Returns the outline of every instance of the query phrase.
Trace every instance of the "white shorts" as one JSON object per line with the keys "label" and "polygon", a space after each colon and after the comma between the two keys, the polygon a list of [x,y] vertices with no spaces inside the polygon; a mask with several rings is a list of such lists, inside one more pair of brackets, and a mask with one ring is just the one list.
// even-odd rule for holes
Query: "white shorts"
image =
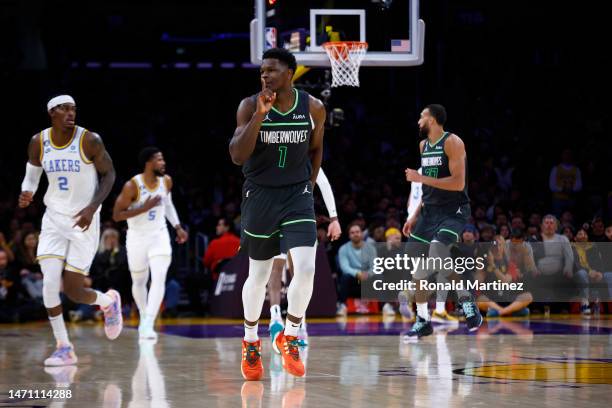
{"label": "white shorts", "polygon": [[90,267],[98,248],[100,236],[100,217],[99,212],[95,213],[89,228],[85,231],[78,227],[73,227],[76,221],[74,217],[58,213],[48,208],[47,207],[42,220],[42,226],[37,249],[37,260],[53,258],[63,260],[65,264],[64,269],[70,271],[88,275]]}
{"label": "white shorts", "polygon": [[149,259],[159,256],[172,257],[172,249],[170,241],[170,236],[166,227],[161,230],[150,232],[131,231],[128,227],[126,242],[127,255],[129,268],[131,272],[140,272],[148,270],[149,266]]}

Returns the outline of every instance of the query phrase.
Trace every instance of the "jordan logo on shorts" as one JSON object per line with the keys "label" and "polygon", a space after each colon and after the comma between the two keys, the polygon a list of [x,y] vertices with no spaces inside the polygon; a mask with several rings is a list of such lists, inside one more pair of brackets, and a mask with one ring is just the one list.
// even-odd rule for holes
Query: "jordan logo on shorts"
{"label": "jordan logo on shorts", "polygon": [[461,209],[460,206],[456,212],[456,214],[462,215]]}
{"label": "jordan logo on shorts", "polygon": [[247,190],[245,197],[246,198],[250,197],[249,196],[250,190]]}
{"label": "jordan logo on shorts", "polygon": [[306,185],[304,190],[302,194],[311,193],[308,189],[308,185]]}

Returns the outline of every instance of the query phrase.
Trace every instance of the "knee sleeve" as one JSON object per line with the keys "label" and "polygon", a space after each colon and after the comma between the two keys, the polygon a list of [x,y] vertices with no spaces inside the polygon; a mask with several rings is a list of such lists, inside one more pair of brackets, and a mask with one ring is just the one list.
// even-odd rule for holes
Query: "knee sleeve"
{"label": "knee sleeve", "polygon": [[249,257],[249,275],[243,286],[242,293],[244,316],[245,320],[251,322],[258,321],[261,314],[266,292],[266,286],[269,280],[272,268],[273,260],[272,258],[265,260],[256,260]]}
{"label": "knee sleeve", "polygon": [[140,314],[143,315],[145,312],[147,301],[147,284],[149,277],[149,268],[140,272],[131,272],[132,284],[132,295],[135,302],[138,308]]}
{"label": "knee sleeve", "polygon": [[155,317],[157,315],[160,306],[165,294],[166,279],[167,271],[169,267],[171,259],[170,257],[162,256],[150,258],[151,278],[151,284],[148,296],[146,314],[151,317]]}
{"label": "knee sleeve", "polygon": [[436,241],[432,241],[430,246],[429,253],[430,263],[433,259],[434,267],[434,272],[437,272],[442,275],[443,279],[446,279],[454,270],[448,267],[451,263],[446,261],[451,257],[450,249],[451,245]]}
{"label": "knee sleeve", "polygon": [[43,275],[43,300],[44,306],[48,309],[61,305],[60,290],[62,279],[62,273],[64,265],[63,260],[51,258],[40,260],[40,264]]}
{"label": "knee sleeve", "polygon": [[171,262],[171,258],[166,256],[154,256],[149,261],[151,277],[152,282],[160,280],[165,283],[167,272]]}
{"label": "knee sleeve", "polygon": [[143,271],[137,272],[131,272],[132,285],[134,286],[141,287],[146,287],[149,277],[149,271],[148,269]]}
{"label": "knee sleeve", "polygon": [[295,247],[290,250],[294,269],[294,275],[287,292],[288,308],[287,312],[293,316],[300,318],[304,316],[312,295],[315,270],[316,250],[316,246],[310,247]]}

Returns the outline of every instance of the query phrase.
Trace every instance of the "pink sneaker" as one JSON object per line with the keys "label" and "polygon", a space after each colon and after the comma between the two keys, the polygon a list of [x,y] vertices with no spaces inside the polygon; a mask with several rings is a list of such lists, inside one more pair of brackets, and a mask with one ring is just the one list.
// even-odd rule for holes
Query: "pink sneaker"
{"label": "pink sneaker", "polygon": [[51,356],[44,361],[44,366],[62,366],[73,365],[77,364],[78,360],[72,345],[60,345],[56,349]]}
{"label": "pink sneaker", "polygon": [[122,330],[123,324],[122,312],[121,305],[121,299],[120,294],[115,290],[111,289],[106,292],[106,294],[114,299],[114,302],[106,308],[103,308],[105,323],[105,333],[108,339],[113,340],[117,338],[120,334]]}

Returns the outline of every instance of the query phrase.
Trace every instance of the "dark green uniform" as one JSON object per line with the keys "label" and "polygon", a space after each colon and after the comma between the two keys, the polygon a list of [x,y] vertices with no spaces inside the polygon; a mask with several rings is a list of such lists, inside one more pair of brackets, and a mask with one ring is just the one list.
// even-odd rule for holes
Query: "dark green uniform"
{"label": "dark green uniform", "polygon": [[[450,191],[432,187],[423,184],[422,208],[416,224],[410,235],[410,241],[426,242],[437,241],[447,244],[453,243],[458,241],[471,212],[467,190],[467,158],[466,161],[466,177],[464,189],[460,191]],[[444,150],[444,145],[451,133],[446,132],[436,143],[432,144],[427,140],[421,154],[421,166],[423,175],[435,178],[450,177],[449,159]]]}
{"label": "dark green uniform", "polygon": [[309,106],[309,95],[305,92],[295,89],[295,102],[291,109],[284,114],[273,107],[262,122],[254,151],[243,167],[243,173],[246,179],[242,189],[241,222],[241,248],[248,251],[249,257],[258,260],[268,259],[280,253],[280,238],[282,237],[288,249],[300,246],[313,246],[316,240],[316,228],[314,212],[313,187],[310,181],[312,170],[309,153],[311,132],[313,127]]}

